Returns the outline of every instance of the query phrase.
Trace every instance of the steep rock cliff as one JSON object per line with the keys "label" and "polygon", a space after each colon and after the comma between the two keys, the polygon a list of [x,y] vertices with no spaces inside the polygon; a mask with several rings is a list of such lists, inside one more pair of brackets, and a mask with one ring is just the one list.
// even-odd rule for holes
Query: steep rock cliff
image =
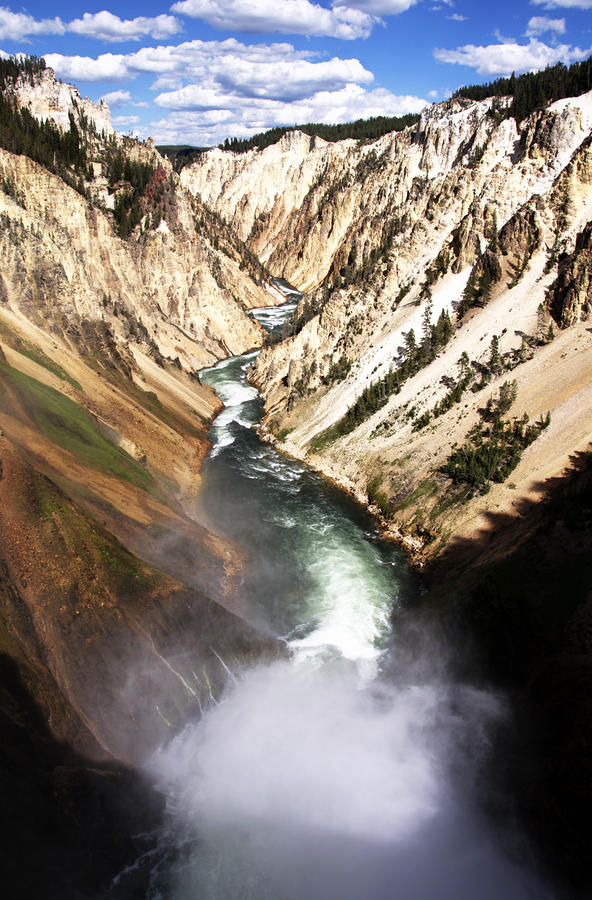
{"label": "steep rock cliff", "polygon": [[8,85],[5,90],[6,94],[15,98],[18,106],[27,108],[33,116],[42,121],[51,120],[61,129],[69,130],[71,116],[78,127],[86,121],[91,123],[95,130],[106,137],[114,134],[109,107],[104,101],[95,104],[86,97],[82,98],[77,88],[73,85],[57,80],[53,70],[48,67],[32,76],[23,73],[16,78],[13,84]]}
{"label": "steep rock cliff", "polygon": [[[492,510],[512,510],[515,497],[536,495],[536,480],[561,472],[572,449],[584,449],[591,430],[590,335],[583,324],[550,340],[554,330],[548,298],[561,252],[577,261],[577,289],[567,262],[564,277],[572,286],[566,308],[578,308],[571,322],[586,317],[587,270],[584,228],[592,216],[590,139],[592,96],[588,95],[569,101],[561,101],[527,119],[518,131],[514,119],[498,120],[487,103],[453,102],[425,112],[415,132],[382,138],[378,145],[396,143],[401,154],[366,178],[371,198],[380,198],[379,190],[401,196],[396,232],[378,253],[370,251],[361,269],[336,273],[336,279],[300,302],[301,331],[261,353],[252,375],[266,399],[268,433],[280,435],[287,451],[301,457],[366,499],[370,482],[395,530],[402,527],[411,547],[435,555],[446,545],[452,533],[469,536],[486,527]],[[455,501],[440,470],[455,444],[461,446],[471,428],[479,423],[482,405],[507,380],[516,380],[518,399],[511,413],[536,418],[551,412],[551,426],[528,450],[507,484],[494,484],[487,495]],[[418,346],[427,339],[426,321],[433,327],[443,312],[458,321],[450,342],[397,389],[343,436],[330,432],[368,387],[403,366],[413,333]],[[447,395],[463,376],[459,362],[466,352],[473,387],[446,408]],[[407,171],[423,173],[408,188]],[[492,345],[503,361],[491,368]],[[362,232],[352,229],[346,240],[356,242]],[[295,257],[300,250],[293,233]]]}
{"label": "steep rock cliff", "polygon": [[574,251],[560,259],[558,267],[558,277],[549,290],[550,311],[557,324],[564,328],[568,327],[581,320],[587,320],[592,310],[592,222],[588,222],[584,229],[577,235]]}
{"label": "steep rock cliff", "polygon": [[447,241],[455,244],[452,264],[457,269],[473,259],[495,207],[500,226],[532,195],[546,191],[589,131],[590,97],[560,102],[530,118],[518,128],[513,118],[500,118],[497,101],[454,100],[431,107],[423,113],[417,125],[366,144],[350,140],[330,143],[291,132],[276,145],[240,155],[216,150],[204,154],[181,173],[184,185],[216,208],[264,259],[271,270],[305,291],[312,289],[329,277],[330,284],[367,280],[371,271],[382,277],[388,270],[395,295],[408,280],[419,276]]}
{"label": "steep rock cliff", "polygon": [[[207,430],[221,403],[200,381],[197,369],[260,344],[262,329],[247,313],[250,308],[279,302],[260,263],[210,209],[190,196],[152,145],[112,135],[107,110],[81,100],[78,92],[35,64],[15,77],[13,64],[3,90],[41,122],[49,119],[58,127],[38,131],[40,141],[57,149],[39,163],[23,154],[0,150],[0,244],[3,260],[0,282],[0,378],[2,579],[7,599],[0,625],[0,642],[53,736],[93,759],[118,758],[136,763],[221,691],[230,672],[261,653],[281,653],[274,641],[263,638],[240,619],[240,553],[196,519],[193,498],[199,483],[200,464],[208,449]],[[75,153],[65,152],[59,136],[70,129]],[[26,137],[29,119],[15,115],[15,126]]]}

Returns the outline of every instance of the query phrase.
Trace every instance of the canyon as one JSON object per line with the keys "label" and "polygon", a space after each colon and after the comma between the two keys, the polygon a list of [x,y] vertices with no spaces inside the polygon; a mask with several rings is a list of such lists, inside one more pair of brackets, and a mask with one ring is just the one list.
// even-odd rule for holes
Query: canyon
{"label": "canyon", "polygon": [[[364,500],[371,480],[388,499],[393,528],[417,554],[436,556],[453,535],[470,538],[486,527],[489,513],[511,510],[515,497],[534,497],[533,484],[561,473],[574,449],[584,450],[591,431],[589,293],[588,274],[573,275],[565,258],[585,244],[590,211],[590,138],[592,95],[587,94],[534,113],[518,127],[513,118],[499,118],[496,98],[479,102],[457,99],[429,108],[414,127],[363,145],[351,140],[334,144],[291,132],[276,145],[239,156],[214,149],[181,172],[186,186],[215,207],[274,271],[307,293],[301,308],[302,327],[296,335],[261,352],[253,376],[263,393],[268,414],[264,426],[271,439],[280,433],[284,450],[310,463]],[[449,452],[479,420],[478,409],[508,377],[517,381],[516,417],[551,412],[551,424],[543,439],[530,447],[508,484],[493,484],[490,493],[439,509],[446,484],[438,471]],[[444,309],[454,319],[469,278],[480,280],[494,226],[501,270],[486,305],[480,301],[463,315],[448,345],[359,427],[320,448],[316,439],[339,420],[371,381],[379,381],[404,358],[405,337],[412,328],[419,342],[426,310],[432,325]],[[459,360],[465,352],[481,390],[464,392],[461,402],[417,431],[413,424],[440,403],[458,374]],[[492,379],[477,377],[486,366],[495,337],[503,363]],[[560,284],[564,265],[569,272],[570,296]],[[544,345],[539,338],[552,327],[557,339]],[[335,377],[339,365],[348,370]]]}
{"label": "canyon", "polygon": [[[504,98],[452,99],[425,109],[416,125],[371,141],[328,141],[291,131],[265,150],[205,152],[178,173],[153,145],[114,134],[106,106],[95,106],[45,68],[4,78],[3,93],[38,121],[77,138],[83,160],[54,171],[24,154],[0,148],[0,451],[1,731],[7,761],[2,776],[14,822],[14,859],[23,845],[37,846],[40,885],[50,870],[56,898],[75,887],[84,896],[100,896],[106,881],[142,852],[135,835],[162,812],[137,770],[159,746],[214,703],[238,674],[260,660],[280,664],[287,655],[286,642],[253,615],[245,579],[249,555],[203,507],[202,469],[223,404],[200,371],[264,345],[248,374],[265,403],[260,438],[338,484],[369,509],[425,575],[427,590],[417,611],[396,609],[393,623],[413,648],[422,620],[453,636],[461,667],[479,645],[479,675],[514,692],[534,723],[524,746],[541,752],[520,809],[544,851],[582,888],[587,830],[582,823],[587,800],[590,595],[585,576],[591,550],[588,508],[592,419],[592,254],[592,92],[556,102],[516,122]],[[509,475],[474,483],[453,480],[449,460],[495,417],[504,396],[513,422],[542,422]],[[290,325],[270,338],[251,312],[284,303],[274,277],[303,292]],[[559,809],[575,816],[561,847],[552,820]],[[106,861],[89,867],[81,861],[97,841]],[[372,384],[378,400],[346,418]],[[392,390],[392,376],[407,360],[408,373]],[[96,826],[98,806],[114,832]],[[68,840],[76,847],[71,864],[63,854]],[[56,838],[47,844],[42,833],[50,822]],[[519,765],[504,777],[519,780],[525,773]],[[92,824],[75,837],[80,815]],[[557,772],[547,772],[555,756],[564,761]]]}

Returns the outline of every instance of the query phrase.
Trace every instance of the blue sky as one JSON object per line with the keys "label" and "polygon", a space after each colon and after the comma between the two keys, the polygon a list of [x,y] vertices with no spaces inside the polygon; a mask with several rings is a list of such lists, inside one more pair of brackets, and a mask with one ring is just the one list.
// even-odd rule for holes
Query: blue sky
{"label": "blue sky", "polygon": [[247,136],[273,126],[314,121],[341,122],[361,117],[417,112],[430,101],[443,99],[459,85],[485,81],[500,75],[539,69],[559,61],[568,63],[586,58],[592,53],[592,0],[499,0],[491,5],[468,0],[193,0],[128,2],[124,7],[62,1],[51,8],[38,0],[25,6],[0,6],[0,49],[7,54],[23,52],[44,56],[60,78],[76,84],[83,95],[109,102],[116,130],[153,138],[159,143],[216,144],[228,136]]}

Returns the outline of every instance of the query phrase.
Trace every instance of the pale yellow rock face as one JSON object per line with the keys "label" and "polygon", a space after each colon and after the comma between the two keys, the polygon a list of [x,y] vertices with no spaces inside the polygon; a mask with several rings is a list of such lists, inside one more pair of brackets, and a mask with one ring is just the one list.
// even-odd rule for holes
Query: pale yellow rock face
{"label": "pale yellow rock face", "polygon": [[20,77],[12,90],[20,106],[26,106],[34,117],[42,121],[51,120],[61,129],[70,130],[69,114],[73,115],[78,125],[82,114],[88,121],[93,123],[98,133],[104,132],[107,137],[114,133],[109,109],[105,101],[95,105],[89,98],[82,98],[78,90],[75,86],[56,80],[52,69],[48,68],[36,77],[33,84],[24,76]]}
{"label": "pale yellow rock face", "polygon": [[113,315],[105,299],[118,303],[146,327],[164,357],[179,358],[185,368],[198,369],[230,354],[240,353],[260,343],[262,331],[245,310],[275,302],[269,292],[241,270],[239,262],[214,249],[195,229],[191,198],[179,187],[176,198],[177,221],[171,229],[166,224],[125,241],[116,236],[109,217],[32,160],[0,151],[0,178],[12,185],[11,194],[0,192],[2,275],[6,303],[28,315],[55,320],[59,315],[109,321],[120,340],[128,340],[125,317]]}
{"label": "pale yellow rock face", "polygon": [[[366,499],[367,480],[377,475],[387,495],[395,500],[395,521],[407,531],[429,532],[433,541],[427,552],[435,553],[453,534],[470,535],[487,526],[490,511],[511,510],[518,496],[535,497],[537,481],[561,472],[574,449],[585,449],[592,430],[592,377],[589,365],[592,336],[583,324],[565,331],[546,347],[539,347],[532,359],[494,379],[484,391],[465,393],[460,404],[419,431],[412,431],[412,421],[434,407],[449,390],[445,379],[457,377],[459,356],[465,351],[476,367],[486,365],[493,336],[499,337],[502,354],[519,350],[524,336],[535,336],[540,308],[557,275],[557,263],[546,266],[551,251],[573,253],[577,235],[592,218],[592,97],[591,93],[536,113],[518,129],[513,118],[496,123],[486,103],[452,102],[425,111],[416,130],[382,138],[370,147],[349,148],[354,160],[374,149],[381,164],[366,165],[364,180],[326,188],[330,203],[315,207],[310,199],[292,213],[269,263],[279,259],[290,239],[299,261],[317,262],[316,279],[330,266],[338,273],[354,249],[357,263],[375,249],[373,264],[343,287],[304,298],[321,309],[296,336],[261,353],[252,376],[262,390],[268,413],[266,427],[282,435],[282,446]],[[510,414],[528,413],[532,420],[551,411],[551,427],[528,450],[507,484],[494,486],[488,495],[442,513],[434,512],[446,480],[437,470],[450,453],[451,445],[462,443],[488,397],[494,395],[503,381],[516,378],[519,396]],[[506,255],[501,254],[502,275],[487,305],[466,315],[449,345],[370,418],[349,434],[314,452],[311,441],[345,414],[367,385],[379,379],[400,362],[406,335],[412,328],[419,341],[430,294],[433,323],[443,309],[453,318],[474,262],[490,241],[494,220],[499,231],[508,222]],[[352,364],[348,376],[328,386],[322,380],[343,356]],[[526,222],[538,238],[516,283],[513,276],[525,257],[528,234],[524,232]],[[331,215],[334,231],[325,239],[312,237],[320,221]],[[382,246],[385,221],[401,220],[390,242]],[[337,252],[330,242],[336,229],[342,236]],[[397,509],[419,487],[418,498]],[[545,330],[552,324],[548,311],[544,313]],[[588,296],[585,276],[579,293]]]}
{"label": "pale yellow rock face", "polygon": [[[431,107],[422,114],[418,125],[369,143],[346,141],[330,143],[295,132],[286,134],[276,145],[240,155],[213,149],[182,171],[182,184],[209,204],[235,228],[272,271],[305,292],[318,286],[330,272],[360,266],[370,252],[388,240],[389,227],[395,232],[389,266],[399,283],[421,272],[434,256],[434,249],[465,223],[470,234],[482,233],[489,204],[495,207],[500,227],[532,194],[546,191],[589,130],[591,113],[589,97],[561,103],[533,117],[519,135],[513,118],[496,123],[490,99],[479,103],[457,100]],[[468,253],[471,263],[475,252],[471,246]]]}

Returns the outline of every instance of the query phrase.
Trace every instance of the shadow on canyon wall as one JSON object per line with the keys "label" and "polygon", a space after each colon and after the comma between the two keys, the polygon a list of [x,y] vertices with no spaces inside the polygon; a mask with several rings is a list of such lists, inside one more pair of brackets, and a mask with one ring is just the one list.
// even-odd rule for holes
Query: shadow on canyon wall
{"label": "shadow on canyon wall", "polygon": [[510,729],[498,736],[496,787],[513,801],[513,812],[522,820],[551,876],[581,897],[587,897],[592,886],[589,861],[592,832],[589,813],[592,806],[592,530],[592,451],[575,453],[563,475],[535,485],[541,501],[517,500],[514,515],[489,513],[489,528],[473,540],[454,540],[446,553],[425,572],[429,589],[421,599],[421,611],[405,610],[396,619],[396,629],[404,634],[407,655],[425,655],[425,634],[444,630],[454,656],[445,662],[460,676],[508,692],[514,712]]}
{"label": "shadow on canyon wall", "polygon": [[[68,742],[56,740],[47,726],[44,714],[23,682],[15,662],[3,652],[0,656],[0,788],[4,821],[2,883],[7,896],[22,897],[43,897],[49,900],[98,900],[106,895],[111,879],[123,868],[151,849],[151,834],[159,824],[162,812],[162,799],[150,787],[144,778],[123,765],[91,762],[75,751]],[[138,869],[136,879],[126,879],[127,900],[140,900],[145,894],[147,872]]]}

